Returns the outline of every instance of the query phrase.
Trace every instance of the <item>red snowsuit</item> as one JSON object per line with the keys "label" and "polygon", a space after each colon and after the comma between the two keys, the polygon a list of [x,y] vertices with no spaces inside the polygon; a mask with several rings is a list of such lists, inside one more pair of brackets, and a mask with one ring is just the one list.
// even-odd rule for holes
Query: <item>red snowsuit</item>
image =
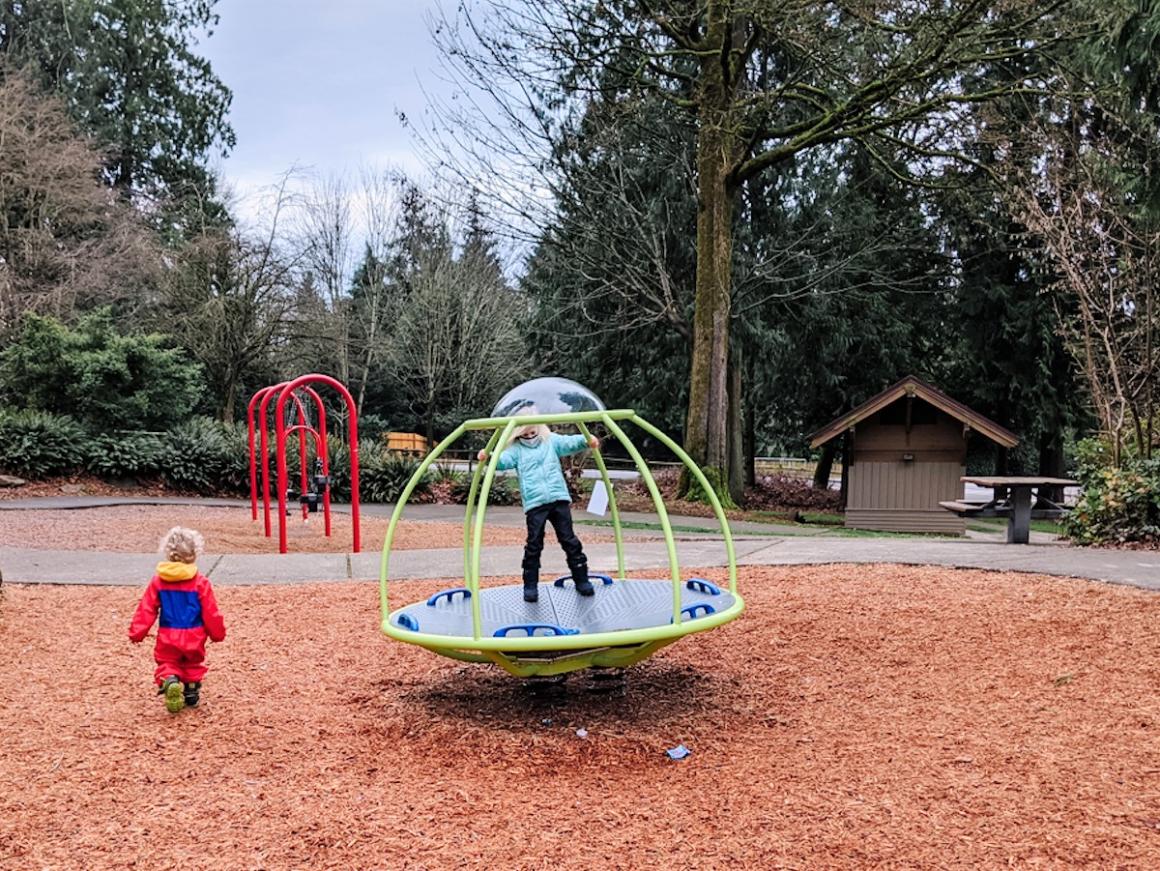
{"label": "red snowsuit", "polygon": [[226,633],[224,622],[216,602],[210,581],[197,571],[196,565],[176,562],[161,562],[145,590],[129,628],[129,639],[135,643],[144,640],[160,611],[160,620],[154,652],[156,662],[155,681],[159,684],[168,676],[175,675],[185,683],[201,681],[207,670],[204,664],[206,637],[218,643],[224,640]]}

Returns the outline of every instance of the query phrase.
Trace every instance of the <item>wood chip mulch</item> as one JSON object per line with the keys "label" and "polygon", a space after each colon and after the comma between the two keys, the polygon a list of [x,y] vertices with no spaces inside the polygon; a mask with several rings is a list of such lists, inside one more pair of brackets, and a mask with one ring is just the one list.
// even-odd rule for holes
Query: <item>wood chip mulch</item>
{"label": "wood chip mulch", "polygon": [[[749,611],[735,624],[684,639],[626,673],[623,687],[578,673],[561,686],[528,685],[487,667],[458,663],[380,636],[374,585],[349,583],[219,588],[230,637],[211,648],[202,706],[171,717],[151,690],[151,642],[133,647],[124,635],[138,592],[125,588],[3,586],[0,618],[0,868],[491,868],[1160,867],[1160,597],[1136,589],[1025,575],[888,566],[743,569]],[[394,584],[397,601],[415,601],[447,583]],[[673,762],[663,752],[682,743],[693,753]]]}
{"label": "wood chip mulch", "polygon": [[[4,512],[0,517],[0,547],[142,553],[155,552],[161,536],[174,525],[193,527],[203,534],[209,553],[278,554],[278,535],[275,512],[271,538],[265,538],[262,520],[252,521],[249,508],[148,505],[66,510],[25,510]],[[312,515],[306,524],[298,512],[287,518],[288,549],[292,552],[348,552],[352,546],[352,523],[348,513],[332,512],[332,537],[325,537],[322,513]],[[463,538],[462,523],[400,520],[393,545],[395,549],[462,548]],[[390,518],[361,516],[363,551],[379,550],[383,544]],[[522,527],[485,526],[484,545],[523,545],[527,535]],[[612,535],[581,530],[584,541],[612,541]]]}

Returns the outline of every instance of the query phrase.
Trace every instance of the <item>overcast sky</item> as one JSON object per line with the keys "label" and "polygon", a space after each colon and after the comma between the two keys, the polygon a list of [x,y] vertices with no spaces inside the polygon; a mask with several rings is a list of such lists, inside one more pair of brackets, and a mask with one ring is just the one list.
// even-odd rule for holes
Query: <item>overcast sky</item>
{"label": "overcast sky", "polygon": [[448,90],[438,77],[439,57],[428,32],[427,19],[436,4],[420,0],[219,0],[217,8],[221,20],[213,35],[201,43],[200,50],[233,93],[230,121],[237,135],[238,145],[220,167],[227,181],[243,196],[273,184],[279,174],[295,165],[325,172],[357,171],[361,165],[403,169],[415,175],[423,168],[407,131],[397,122],[396,109],[418,119],[425,103],[423,88],[438,93]]}

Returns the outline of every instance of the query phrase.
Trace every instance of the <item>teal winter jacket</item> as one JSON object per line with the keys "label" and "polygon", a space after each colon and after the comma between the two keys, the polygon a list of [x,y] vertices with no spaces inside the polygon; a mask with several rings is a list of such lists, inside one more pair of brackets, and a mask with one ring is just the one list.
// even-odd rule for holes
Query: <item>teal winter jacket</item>
{"label": "teal winter jacket", "polygon": [[565,436],[553,433],[549,439],[542,439],[533,447],[526,446],[518,440],[510,447],[502,452],[497,465],[498,470],[515,469],[518,476],[524,512],[557,501],[571,501],[559,458],[580,452],[587,447],[587,439],[582,435]]}

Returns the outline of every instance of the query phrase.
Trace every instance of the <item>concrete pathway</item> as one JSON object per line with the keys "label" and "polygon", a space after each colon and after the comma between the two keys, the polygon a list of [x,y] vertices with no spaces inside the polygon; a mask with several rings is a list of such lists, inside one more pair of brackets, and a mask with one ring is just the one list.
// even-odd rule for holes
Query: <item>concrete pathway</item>
{"label": "concrete pathway", "polygon": [[[735,544],[739,566],[845,563],[891,563],[950,566],[1043,573],[1122,583],[1160,591],[1160,553],[1033,545],[1017,546],[966,541],[910,539],[770,538],[739,538]],[[0,570],[6,583],[86,583],[108,585],[138,585],[153,571],[156,555],[0,548]],[[206,555],[200,565],[217,584],[282,583],[377,579],[379,554],[293,554],[280,555]],[[463,578],[463,554],[460,549],[399,550],[391,554],[390,570],[392,579]],[[687,569],[724,566],[724,547],[718,539],[681,539],[678,549],[681,565]],[[626,545],[626,567],[633,570],[656,569],[662,578],[668,571],[668,556],[662,541],[645,541]],[[517,575],[523,550],[520,546],[484,547],[480,568],[485,576]],[[615,549],[610,543],[592,543],[586,547],[592,568],[607,571],[615,568]],[[544,574],[566,573],[562,555],[553,548],[545,549]]]}
{"label": "concrete pathway", "polygon": [[[1043,573],[1112,582],[1160,590],[1160,552],[1069,547],[1039,535],[1027,546],[975,540],[926,537],[858,537],[818,534],[769,535],[780,530],[768,524],[732,522],[738,565],[782,565],[840,563],[891,563],[950,566]],[[357,554],[208,555],[200,562],[203,570],[218,584],[285,583],[377,579],[379,567],[378,543],[371,543],[372,552]],[[139,586],[154,568],[156,555],[0,548],[0,572],[9,583],[72,583]],[[399,550],[391,554],[391,577],[398,580],[436,578],[457,582],[463,577],[463,552],[457,549]],[[724,566],[725,552],[711,518],[673,516],[675,526],[705,528],[705,534],[679,533],[678,556],[686,569]],[[0,511],[18,508],[79,508],[115,504],[184,504],[248,506],[246,500],[139,500],[64,497],[0,502]],[[667,575],[668,555],[659,533],[631,529],[631,535],[651,539],[626,544],[626,567],[632,570],[657,570],[660,577]],[[517,575],[523,550],[520,546],[484,547],[480,568],[486,576]],[[414,520],[461,521],[463,506],[409,505],[405,517]],[[586,546],[592,568],[607,571],[616,568],[615,549],[611,543],[591,543]],[[493,507],[488,512],[489,525],[523,526],[523,517],[519,507]],[[555,548],[545,548],[544,574],[567,573],[562,554]],[[623,519],[655,522],[654,515],[626,513]],[[393,506],[367,506],[367,514],[388,514]]]}

